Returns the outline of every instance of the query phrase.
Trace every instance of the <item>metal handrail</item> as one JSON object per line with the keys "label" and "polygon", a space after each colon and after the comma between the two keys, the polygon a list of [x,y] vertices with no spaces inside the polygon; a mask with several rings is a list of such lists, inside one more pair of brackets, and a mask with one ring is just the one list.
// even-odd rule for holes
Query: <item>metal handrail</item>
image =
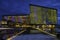
{"label": "metal handrail", "polygon": [[10,40],[14,38],[20,34],[21,34],[27,30],[22,30],[22,31],[11,37],[6,40]]}

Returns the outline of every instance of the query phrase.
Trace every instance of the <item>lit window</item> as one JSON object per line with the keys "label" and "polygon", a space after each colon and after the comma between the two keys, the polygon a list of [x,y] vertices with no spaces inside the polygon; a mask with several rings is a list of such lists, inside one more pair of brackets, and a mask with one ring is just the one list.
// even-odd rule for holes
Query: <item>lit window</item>
{"label": "lit window", "polygon": [[16,27],[20,27],[20,25],[18,24],[16,24]]}
{"label": "lit window", "polygon": [[7,21],[1,21],[1,24],[7,24]]}

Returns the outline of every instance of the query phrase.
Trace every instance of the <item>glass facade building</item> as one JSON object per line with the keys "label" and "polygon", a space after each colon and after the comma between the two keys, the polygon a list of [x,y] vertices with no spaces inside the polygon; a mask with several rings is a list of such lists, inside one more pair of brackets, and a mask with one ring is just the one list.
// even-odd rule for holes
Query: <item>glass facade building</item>
{"label": "glass facade building", "polygon": [[30,14],[31,24],[56,24],[57,22],[57,10],[53,8],[44,7],[35,5],[30,5]]}

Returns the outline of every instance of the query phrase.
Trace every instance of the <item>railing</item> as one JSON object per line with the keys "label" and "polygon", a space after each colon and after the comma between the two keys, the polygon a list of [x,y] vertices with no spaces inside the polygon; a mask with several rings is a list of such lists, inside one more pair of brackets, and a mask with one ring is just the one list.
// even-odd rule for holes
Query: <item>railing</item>
{"label": "railing", "polygon": [[[0,28],[0,29],[4,30],[8,29],[12,29],[13,27],[13,29],[16,28],[25,28],[23,29],[27,28],[32,27],[30,28],[36,29],[41,32],[42,32],[51,36],[56,37],[56,35],[48,32],[44,30],[48,29],[48,31],[52,30],[50,29],[55,30],[54,27],[55,29],[55,24],[51,24],[53,25],[49,24],[50,25],[45,24],[35,24],[37,25],[33,24],[22,24],[20,25],[19,23],[15,23],[17,24],[14,24],[14,28],[12,24],[11,26],[8,26],[11,24],[7,25],[9,24],[5,24],[5,25],[9,27],[7,28],[6,29],[4,25],[0,25],[4,27],[2,28]],[[27,30],[22,30],[22,31],[18,33],[10,38],[7,39],[9,40],[13,38],[22,33]],[[3,24],[5,23],[1,23]],[[11,27],[12,26],[12,28]]]}
{"label": "railing", "polygon": [[[38,28],[34,28],[36,27],[34,26],[31,28],[36,29],[39,31],[47,34],[51,36],[56,37],[56,35],[50,33],[42,30],[43,29]],[[21,34],[25,31],[27,30],[25,29],[26,30],[22,30],[22,31],[11,37],[6,40],[10,40],[14,38],[20,34]],[[31,27],[30,25],[29,27]]]}

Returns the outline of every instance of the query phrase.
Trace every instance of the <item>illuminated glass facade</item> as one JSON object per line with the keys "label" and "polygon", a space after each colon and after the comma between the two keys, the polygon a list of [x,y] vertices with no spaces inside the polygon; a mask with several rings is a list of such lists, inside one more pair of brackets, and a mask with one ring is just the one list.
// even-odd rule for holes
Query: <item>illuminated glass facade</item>
{"label": "illuminated glass facade", "polygon": [[27,15],[23,16],[4,16],[4,19],[8,20],[6,21],[10,20],[14,22],[24,23],[29,24],[29,16]]}
{"label": "illuminated glass facade", "polygon": [[31,24],[56,24],[57,22],[57,10],[52,8],[43,7],[34,5],[30,5],[30,14]]}

